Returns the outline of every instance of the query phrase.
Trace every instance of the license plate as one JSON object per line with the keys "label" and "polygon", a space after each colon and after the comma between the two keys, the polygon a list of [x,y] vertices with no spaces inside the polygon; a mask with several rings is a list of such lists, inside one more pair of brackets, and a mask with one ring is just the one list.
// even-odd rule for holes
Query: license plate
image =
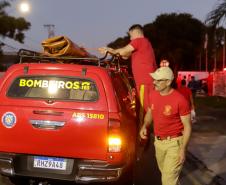
{"label": "license plate", "polygon": [[66,170],[66,167],[67,163],[66,159],[61,158],[47,157],[35,156],[34,159],[33,167],[36,168],[50,169],[59,170]]}

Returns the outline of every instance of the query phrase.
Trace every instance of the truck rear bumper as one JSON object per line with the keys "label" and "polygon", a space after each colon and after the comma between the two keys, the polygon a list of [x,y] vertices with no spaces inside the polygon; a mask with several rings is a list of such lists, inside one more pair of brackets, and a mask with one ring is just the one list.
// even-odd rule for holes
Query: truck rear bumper
{"label": "truck rear bumper", "polygon": [[103,182],[117,181],[125,168],[125,165],[114,166],[109,164],[105,161],[95,160],[69,159],[68,158],[70,168],[69,168],[64,171],[54,170],[48,169],[34,168],[32,160],[33,156],[28,155],[16,154],[12,154],[0,153],[0,173],[4,175],[12,177],[15,176],[21,176],[31,178],[42,178],[55,180],[72,181],[79,183]]}
{"label": "truck rear bumper", "polygon": [[11,176],[15,175],[15,174],[13,166],[13,155],[1,154],[0,157],[0,173],[4,175]]}
{"label": "truck rear bumper", "polygon": [[99,182],[114,181],[118,179],[122,173],[123,167],[112,166],[107,164],[107,163],[100,161],[82,161],[78,166],[78,172],[76,176],[76,182]]}

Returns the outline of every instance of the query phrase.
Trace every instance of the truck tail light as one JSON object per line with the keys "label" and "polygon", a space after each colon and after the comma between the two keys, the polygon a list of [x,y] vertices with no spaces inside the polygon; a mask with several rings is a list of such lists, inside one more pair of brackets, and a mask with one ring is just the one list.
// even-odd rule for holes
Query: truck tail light
{"label": "truck tail light", "polygon": [[121,152],[122,148],[122,138],[120,130],[120,125],[121,127],[120,121],[115,119],[110,119],[109,123],[108,140],[108,151],[111,152]]}
{"label": "truck tail light", "polygon": [[118,136],[109,136],[108,141],[108,151],[111,152],[121,152],[121,148],[122,144],[121,138]]}

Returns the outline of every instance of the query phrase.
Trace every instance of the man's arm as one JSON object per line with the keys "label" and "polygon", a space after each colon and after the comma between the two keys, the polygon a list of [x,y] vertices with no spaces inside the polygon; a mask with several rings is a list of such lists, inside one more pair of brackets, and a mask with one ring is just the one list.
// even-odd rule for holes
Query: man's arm
{"label": "man's arm", "polygon": [[191,110],[191,119],[192,123],[195,123],[196,121],[196,115],[194,102],[192,94],[190,94]]}
{"label": "man's arm", "polygon": [[148,139],[148,133],[149,135],[148,128],[149,130],[153,120],[151,110],[149,107],[145,115],[144,119],[144,123],[140,130],[140,135],[141,139],[145,139],[144,140]]}
{"label": "man's arm", "polygon": [[194,102],[192,94],[190,94],[191,109],[194,110],[195,110]]}
{"label": "man's arm", "polygon": [[122,58],[127,59],[129,58],[134,50],[133,46],[129,44],[124,47],[118,49],[114,49],[109,47],[103,47],[98,49],[100,53],[105,54],[107,53],[105,52],[109,52],[109,53],[114,55],[119,54]]}
{"label": "man's arm", "polygon": [[191,136],[192,127],[191,126],[191,116],[192,115],[188,114],[184,116],[180,116],[182,122],[184,127],[183,138],[183,142],[181,146],[181,148],[179,162],[182,163],[185,161],[185,153],[187,149],[188,144]]}

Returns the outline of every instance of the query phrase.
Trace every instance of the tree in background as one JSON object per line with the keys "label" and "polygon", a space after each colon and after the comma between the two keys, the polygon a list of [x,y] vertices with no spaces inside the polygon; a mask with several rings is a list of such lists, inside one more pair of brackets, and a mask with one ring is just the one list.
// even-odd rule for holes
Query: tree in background
{"label": "tree in background", "polygon": [[216,27],[221,21],[222,19],[226,18],[226,0],[221,0],[221,2],[217,1],[220,3],[216,4],[216,5],[214,9],[207,15],[206,22],[207,23],[211,25]]}
{"label": "tree in background", "polygon": [[128,35],[127,36],[118,38],[114,41],[108,44],[108,46],[115,49],[124,47],[125,46],[130,42],[130,39]]}
{"label": "tree in background", "polygon": [[159,61],[164,58],[169,60],[171,65],[175,71],[182,70],[194,70],[199,59],[200,54],[203,48],[204,37],[205,29],[205,25],[200,21],[192,17],[192,15],[184,13],[185,14],[170,13],[172,14],[163,14],[157,17],[153,23],[145,25],[144,27],[146,35],[152,42],[154,47],[157,61]]}
{"label": "tree in background", "polygon": [[[0,36],[4,38],[4,37],[8,37],[17,41],[21,43],[23,43],[25,37],[23,32],[29,29],[31,25],[30,23],[25,20],[25,19],[20,17],[18,18],[17,18],[10,16],[6,13],[5,8],[10,6],[10,3],[6,1],[0,1]],[[4,44],[5,43],[0,42],[0,52],[2,51],[1,48]]]}
{"label": "tree in background", "polygon": [[[156,60],[159,63],[161,59],[167,59],[170,61],[170,65],[175,71],[182,70],[195,70],[196,66],[200,59],[199,60],[201,51],[202,53],[206,26],[200,21],[194,18],[189,14],[180,14],[172,13],[170,14],[163,14],[157,17],[155,21],[151,23],[144,25],[144,31],[145,35],[151,42],[155,51]],[[119,38],[112,42],[107,46],[111,47],[116,48],[126,45],[130,41],[126,35],[125,37]]]}
{"label": "tree in background", "polygon": [[219,0],[217,4],[216,2],[215,8],[210,12],[208,14],[205,22],[207,23],[210,31],[209,30],[209,35],[213,38],[209,40],[212,42],[210,43],[212,43],[210,51],[214,51],[212,53],[212,61],[213,59],[212,65],[215,70],[221,70],[224,66],[219,65],[223,59],[222,58],[223,53],[224,55],[223,49],[226,49],[223,47],[225,44],[225,40],[226,42],[225,35],[226,33],[224,27],[218,25],[224,24],[224,23],[226,16],[226,0]]}

